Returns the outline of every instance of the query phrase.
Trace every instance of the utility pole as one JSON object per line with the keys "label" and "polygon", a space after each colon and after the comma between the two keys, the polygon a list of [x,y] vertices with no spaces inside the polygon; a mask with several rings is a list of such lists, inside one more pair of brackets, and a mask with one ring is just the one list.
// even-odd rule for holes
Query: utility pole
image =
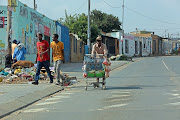
{"label": "utility pole", "polygon": [[7,39],[8,43],[8,54],[12,55],[11,54],[11,50],[12,52],[11,47],[11,43],[12,39],[11,41],[12,35],[12,27],[11,29],[12,25],[12,11],[11,2],[12,1],[8,0],[8,5],[7,18],[7,31],[8,35]]}
{"label": "utility pole", "polygon": [[36,0],[34,0],[34,10],[36,10]]}
{"label": "utility pole", "polygon": [[88,0],[88,26],[87,35],[88,33],[87,38],[87,44],[89,48],[89,52],[90,54],[91,46],[91,42],[90,38],[91,34],[90,21],[90,0]]}
{"label": "utility pole", "polygon": [[123,0],[122,11],[122,34],[121,38],[122,46],[122,54],[124,54],[123,51],[123,44],[124,32],[124,27],[123,29],[124,25],[123,27],[124,21],[124,0]]}

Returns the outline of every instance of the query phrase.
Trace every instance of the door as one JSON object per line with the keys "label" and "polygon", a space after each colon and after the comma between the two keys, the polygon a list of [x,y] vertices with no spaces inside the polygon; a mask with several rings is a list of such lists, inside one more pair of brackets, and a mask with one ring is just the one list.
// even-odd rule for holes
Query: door
{"label": "door", "polygon": [[139,42],[139,51],[140,51],[139,55],[142,56],[142,42]]}

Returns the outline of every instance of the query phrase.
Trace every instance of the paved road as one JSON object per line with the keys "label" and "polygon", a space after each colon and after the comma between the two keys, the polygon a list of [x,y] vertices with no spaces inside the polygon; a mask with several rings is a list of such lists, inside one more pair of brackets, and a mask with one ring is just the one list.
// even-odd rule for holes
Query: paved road
{"label": "paved road", "polygon": [[62,92],[56,94],[48,98],[42,100],[4,119],[7,120],[60,120],[58,119],[66,120],[179,120],[180,118],[180,77],[180,64],[179,66],[180,57],[149,57],[137,62],[135,62],[117,69],[111,73],[111,77],[107,81],[107,90],[97,89],[92,88],[94,87],[89,87],[87,91],[84,90],[84,84],[83,82],[71,88],[66,88],[66,90]]}

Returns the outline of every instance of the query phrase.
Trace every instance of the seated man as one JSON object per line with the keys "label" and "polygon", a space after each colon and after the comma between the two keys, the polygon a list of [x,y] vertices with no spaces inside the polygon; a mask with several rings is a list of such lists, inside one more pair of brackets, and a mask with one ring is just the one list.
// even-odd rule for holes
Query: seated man
{"label": "seated man", "polygon": [[[92,56],[95,56],[95,54],[102,54],[106,57],[107,57],[107,53],[108,53],[106,45],[102,43],[102,37],[100,36],[99,35],[96,39],[97,43],[93,45],[92,51],[91,55],[92,53]],[[99,87],[99,78],[97,78],[97,87]],[[103,78],[103,84],[105,79],[106,78]]]}

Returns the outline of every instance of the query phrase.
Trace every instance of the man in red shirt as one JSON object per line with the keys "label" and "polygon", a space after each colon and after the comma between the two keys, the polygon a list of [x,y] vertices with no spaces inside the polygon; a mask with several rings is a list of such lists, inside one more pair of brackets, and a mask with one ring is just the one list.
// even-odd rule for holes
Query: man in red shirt
{"label": "man in red shirt", "polygon": [[35,78],[35,82],[34,82],[31,84],[38,85],[38,80],[40,73],[41,68],[44,66],[47,72],[49,77],[50,77],[50,83],[53,83],[53,76],[51,74],[49,67],[50,62],[50,58],[48,54],[49,48],[49,43],[47,41],[43,40],[42,39],[43,35],[41,33],[37,33],[37,37],[39,40],[36,45],[37,47],[37,54],[35,63],[37,63],[37,69]]}

